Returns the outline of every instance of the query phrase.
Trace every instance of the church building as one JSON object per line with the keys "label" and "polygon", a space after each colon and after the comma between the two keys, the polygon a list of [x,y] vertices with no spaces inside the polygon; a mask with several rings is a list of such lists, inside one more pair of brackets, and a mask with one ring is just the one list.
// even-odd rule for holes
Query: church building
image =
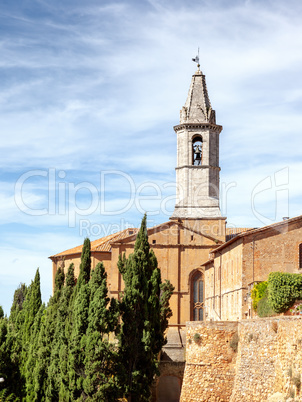
{"label": "church building", "polygon": [[[170,303],[173,314],[169,322],[169,345],[173,349],[171,358],[184,361],[184,330],[187,321],[194,320],[200,321],[205,319],[204,305],[204,268],[200,265],[208,259],[209,253],[218,246],[223,245],[226,239],[226,218],[221,216],[219,205],[219,136],[223,128],[216,123],[215,111],[212,109],[206,85],[205,77],[198,67],[197,72],[193,75],[186,102],[180,112],[180,123],[174,127],[177,138],[177,164],[176,168],[177,198],[175,209],[169,221],[157,226],[148,229],[149,242],[155,253],[163,280],[169,279],[175,288]],[[117,267],[118,256],[122,253],[128,255],[133,252],[137,229],[125,229],[125,230],[91,242],[92,269],[99,261],[103,262],[107,272],[109,289],[112,296],[117,296],[123,288],[122,279]],[[74,263],[76,276],[78,276],[82,246],[78,246],[50,257],[53,263],[53,280],[59,266],[64,264],[66,271],[70,263]],[[166,352],[170,353],[168,346]]]}
{"label": "church building", "polygon": [[[177,136],[176,201],[174,212],[168,221],[148,229],[149,242],[155,253],[163,280],[169,279],[175,288],[170,303],[173,314],[169,322],[168,343],[165,347],[162,356],[162,361],[179,363],[179,373],[173,374],[179,383],[168,389],[180,388],[185,358],[185,329],[187,321],[234,321],[253,317],[250,294],[254,284],[267,279],[269,273],[273,271],[302,272],[302,216],[290,219],[259,229],[226,229],[226,218],[221,215],[219,204],[219,137],[223,126],[216,124],[216,116],[209,99],[205,78],[198,65],[198,69],[193,76],[186,101],[180,112],[180,123],[173,128]],[[138,229],[130,228],[91,242],[92,269],[102,260],[108,276],[108,285],[111,296],[117,296],[123,289],[123,282],[117,266],[118,258],[122,252],[129,256],[133,251]],[[70,263],[74,263],[75,275],[79,274],[80,261],[82,246],[78,246],[49,257],[53,263],[53,282],[58,267],[63,266],[67,269]],[[161,376],[157,391],[165,393],[167,388]],[[172,376],[170,363],[165,374],[167,378]]]}

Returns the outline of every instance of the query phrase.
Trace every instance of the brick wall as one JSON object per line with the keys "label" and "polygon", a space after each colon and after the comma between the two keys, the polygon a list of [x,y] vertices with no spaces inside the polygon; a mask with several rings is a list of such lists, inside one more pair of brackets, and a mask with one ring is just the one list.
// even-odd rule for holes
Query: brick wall
{"label": "brick wall", "polygon": [[251,304],[250,291],[254,283],[266,280],[271,272],[277,271],[295,273],[302,273],[299,267],[299,246],[302,242],[302,216],[257,230],[246,232],[212,252],[213,260],[208,261],[205,265],[205,302],[207,319],[231,321],[248,318],[254,318],[254,313]]}

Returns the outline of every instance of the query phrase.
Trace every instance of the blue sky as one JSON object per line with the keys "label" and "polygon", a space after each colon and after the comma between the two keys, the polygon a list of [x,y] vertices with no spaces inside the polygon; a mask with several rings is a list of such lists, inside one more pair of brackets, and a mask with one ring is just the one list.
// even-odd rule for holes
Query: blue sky
{"label": "blue sky", "polygon": [[191,61],[199,46],[201,67],[206,76],[212,107],[216,110],[217,122],[225,127],[221,135],[220,156],[222,193],[221,208],[230,226],[258,227],[281,220],[283,216],[296,216],[302,213],[301,203],[302,67],[302,5],[300,1],[175,1],[85,1],[3,0],[0,5],[0,102],[1,156],[0,162],[1,254],[0,302],[8,314],[14,291],[21,282],[30,283],[36,269],[40,268],[43,298],[46,302],[51,292],[51,263],[48,256],[82,243],[87,233],[92,240],[130,225],[138,226],[145,209],[149,214],[149,226],[167,221],[173,209],[176,156],[176,136],[172,127],[179,123],[179,111],[185,102],[191,78],[197,66]]}

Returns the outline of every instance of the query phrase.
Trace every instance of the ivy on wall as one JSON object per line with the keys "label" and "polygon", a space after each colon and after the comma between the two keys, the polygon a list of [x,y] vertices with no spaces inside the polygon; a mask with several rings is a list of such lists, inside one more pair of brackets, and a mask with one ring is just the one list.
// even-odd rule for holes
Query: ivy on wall
{"label": "ivy on wall", "polygon": [[294,304],[296,300],[302,298],[302,275],[298,274],[294,274],[278,272],[273,272],[269,274],[268,283],[268,301],[272,308],[275,312],[280,313],[287,311]]}
{"label": "ivy on wall", "polygon": [[258,304],[261,299],[263,298],[268,285],[267,281],[264,281],[259,283],[254,286],[251,292],[251,297],[253,301],[252,304],[254,310],[257,311]]}
{"label": "ivy on wall", "polygon": [[254,286],[252,290],[251,295],[253,302],[253,307],[260,317],[271,316],[277,313],[281,313],[286,311],[291,307],[292,307],[296,300],[302,299],[302,274],[294,274],[279,272],[273,272],[269,274],[268,281],[261,282]]}

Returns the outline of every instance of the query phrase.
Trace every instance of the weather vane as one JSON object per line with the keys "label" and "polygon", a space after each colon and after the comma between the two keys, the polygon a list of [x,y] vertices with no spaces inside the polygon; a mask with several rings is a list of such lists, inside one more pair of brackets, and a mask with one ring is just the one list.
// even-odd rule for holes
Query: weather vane
{"label": "weather vane", "polygon": [[198,70],[200,66],[199,61],[199,46],[198,48],[198,53],[195,58],[192,58],[192,62],[193,61],[197,63]]}

